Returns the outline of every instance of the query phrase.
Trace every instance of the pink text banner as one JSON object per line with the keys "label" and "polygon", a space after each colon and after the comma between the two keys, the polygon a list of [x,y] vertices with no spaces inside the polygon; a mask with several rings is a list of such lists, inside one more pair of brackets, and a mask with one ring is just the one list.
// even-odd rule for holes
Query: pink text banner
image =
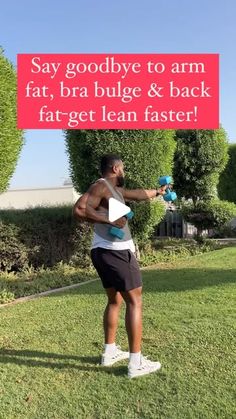
{"label": "pink text banner", "polygon": [[25,129],[215,129],[219,128],[219,54],[39,54],[35,54],[18,54],[17,61],[18,85],[18,128]]}

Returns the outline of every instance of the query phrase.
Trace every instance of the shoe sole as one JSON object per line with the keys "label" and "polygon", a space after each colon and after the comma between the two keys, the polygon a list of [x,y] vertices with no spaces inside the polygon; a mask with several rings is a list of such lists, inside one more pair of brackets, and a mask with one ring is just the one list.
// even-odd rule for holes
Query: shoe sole
{"label": "shoe sole", "polygon": [[116,363],[123,360],[129,359],[129,355],[127,356],[125,356],[110,362],[106,363],[105,364],[102,360],[101,365],[102,366],[111,366]]}
{"label": "shoe sole", "polygon": [[161,364],[159,367],[153,370],[149,371],[144,371],[134,375],[129,375],[129,374],[128,372],[128,377],[129,379],[136,378],[141,376],[148,375],[155,372],[159,371],[161,368]]}

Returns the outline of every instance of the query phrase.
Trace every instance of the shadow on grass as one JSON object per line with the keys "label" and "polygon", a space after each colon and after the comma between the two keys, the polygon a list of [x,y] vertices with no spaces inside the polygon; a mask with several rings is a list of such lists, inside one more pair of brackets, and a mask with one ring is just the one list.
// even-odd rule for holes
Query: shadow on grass
{"label": "shadow on grass", "polygon": [[54,369],[67,369],[80,371],[97,372],[104,372],[108,374],[118,375],[124,375],[127,371],[127,367],[124,366],[106,367],[99,365],[100,361],[100,357],[88,356],[82,356],[50,353],[41,351],[29,350],[17,350],[4,348],[0,348],[0,364],[12,364],[25,366],[30,367],[40,367]]}
{"label": "shadow on grass", "polygon": [[[236,283],[236,269],[223,269],[219,270],[211,268],[203,268],[202,269],[196,268],[170,269],[156,269],[146,270],[142,272],[143,282],[143,292],[155,292],[159,293],[164,292],[173,292],[197,290],[203,289],[209,287],[226,285],[224,284]],[[86,284],[72,290],[64,291],[62,295],[81,294],[87,295],[100,294],[104,294],[100,279],[90,284]],[[49,295],[49,297],[57,297],[58,293]]]}

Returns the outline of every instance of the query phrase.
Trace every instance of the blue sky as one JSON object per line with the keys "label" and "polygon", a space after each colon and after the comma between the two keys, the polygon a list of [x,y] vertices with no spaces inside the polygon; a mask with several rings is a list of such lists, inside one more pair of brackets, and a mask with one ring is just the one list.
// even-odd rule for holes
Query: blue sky
{"label": "blue sky", "polygon": [[[236,0],[200,0],[196,2],[184,0],[135,0],[106,1],[102,0],[68,0],[64,2],[58,0],[22,1],[8,0],[1,4],[1,16],[0,43],[4,48],[6,56],[15,64],[17,53],[159,53],[220,53],[220,120],[228,134],[230,142],[236,142],[236,124],[235,109],[236,87],[235,79],[236,69],[236,54],[235,50],[236,34]],[[61,130],[28,130],[26,134],[26,142],[11,182],[11,188],[55,186],[60,185],[69,176],[68,159],[66,155],[63,136]]]}

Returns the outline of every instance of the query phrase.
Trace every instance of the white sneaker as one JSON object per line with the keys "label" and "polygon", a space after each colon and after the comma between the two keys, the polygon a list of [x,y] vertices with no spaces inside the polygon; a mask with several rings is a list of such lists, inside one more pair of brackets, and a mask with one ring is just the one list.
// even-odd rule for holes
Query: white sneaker
{"label": "white sneaker", "polygon": [[113,354],[112,355],[104,353],[102,354],[101,365],[106,366],[110,366],[119,361],[130,358],[129,357],[129,352],[122,351],[119,346],[116,346],[116,352]]}
{"label": "white sneaker", "polygon": [[129,363],[128,368],[128,377],[131,378],[132,378],[149,374],[158,370],[160,370],[161,366],[160,362],[155,362],[148,360],[148,357],[145,357],[141,355],[140,365],[138,366],[134,366]]}

